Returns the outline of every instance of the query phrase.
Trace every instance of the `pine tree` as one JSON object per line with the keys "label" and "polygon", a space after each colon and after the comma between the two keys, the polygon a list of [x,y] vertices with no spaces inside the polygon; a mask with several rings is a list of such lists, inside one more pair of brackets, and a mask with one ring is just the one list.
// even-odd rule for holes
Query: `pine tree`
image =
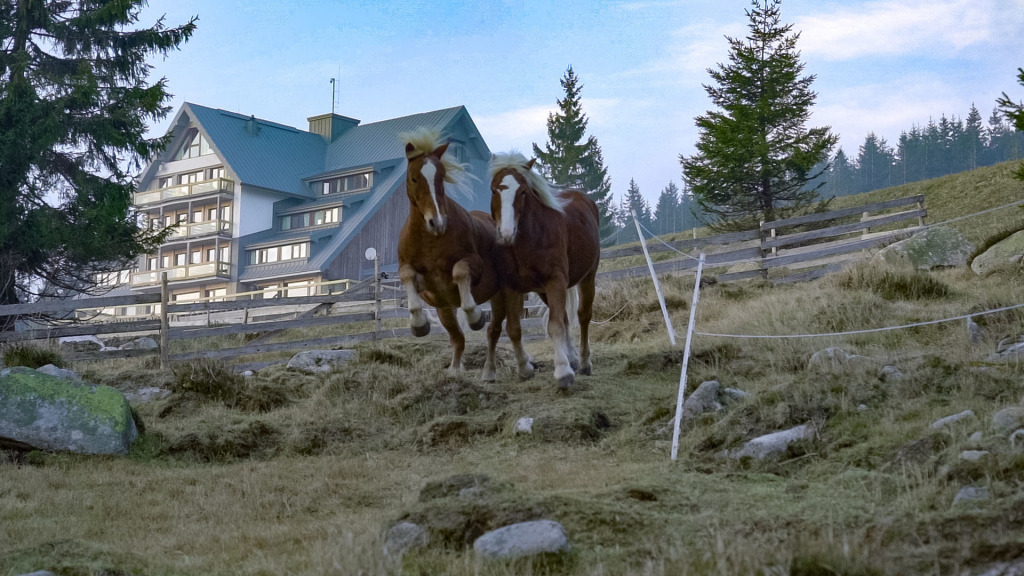
{"label": "pine tree", "polygon": [[864,143],[859,149],[858,157],[856,161],[857,167],[857,181],[856,192],[861,193],[887,187],[892,185],[891,173],[895,159],[895,155],[884,139],[871,132],[867,136]]}
{"label": "pine tree", "polygon": [[[996,100],[1000,110],[1011,123],[1017,132],[1013,134],[1015,141],[1019,139],[1020,133],[1024,131],[1024,102],[1014,102],[1010,98],[1004,91],[1001,96]],[[1015,174],[1018,179],[1024,180],[1024,164],[1018,168]],[[1019,68],[1018,81],[1024,87],[1024,68]]]}
{"label": "pine tree", "polygon": [[791,33],[792,24],[780,24],[780,0],[752,0],[752,9],[747,11],[749,34],[745,40],[728,37],[730,62],[708,70],[714,84],[703,86],[718,110],[696,118],[699,135],[696,155],[679,157],[685,178],[691,183],[694,196],[704,212],[717,218],[718,228],[746,228],[760,220],[771,220],[802,210],[817,199],[817,190],[804,185],[819,175],[812,169],[827,156],[837,140],[828,127],[805,129],[816,94],[809,89],[816,76],[801,76],[804,68],[796,48],[799,33]]}
{"label": "pine tree", "polygon": [[587,118],[582,109],[580,93],[583,87],[570,65],[560,82],[566,97],[557,101],[559,112],[549,114],[547,121],[548,140],[543,150],[533,143],[533,151],[544,174],[556,185],[563,188],[583,191],[598,204],[601,226],[600,236],[604,238],[615,232],[612,205],[611,185],[604,162],[602,152],[594,135],[586,137]]}
{"label": "pine tree", "polygon": [[679,207],[680,201],[678,188],[675,183],[670,181],[660,194],[653,214],[654,220],[654,230],[660,235],[680,231],[679,212]]}
{"label": "pine tree", "polygon": [[831,170],[828,185],[828,191],[831,196],[841,196],[853,194],[856,187],[856,175],[855,168],[848,159],[843,149],[840,147],[837,152],[831,166]]}
{"label": "pine tree", "polygon": [[982,138],[982,118],[980,113],[973,102],[969,111],[959,145],[960,153],[964,160],[964,169],[969,170],[973,170],[979,166],[979,156],[983,147]]}
{"label": "pine tree", "polygon": [[[161,238],[139,230],[132,208],[132,173],[166,141],[144,139],[148,121],[163,118],[169,111],[165,79],[146,84],[150,68],[145,58],[152,54],[166,55],[188,40],[195,28],[195,18],[180,27],[168,28],[160,21],[148,28],[133,29],[145,0],[10,0],[0,3],[0,176],[0,304],[13,304],[30,297],[42,285],[79,291],[95,285],[97,273],[123,268],[133,258],[151,249]],[[0,320],[0,329],[9,329],[12,322]]]}

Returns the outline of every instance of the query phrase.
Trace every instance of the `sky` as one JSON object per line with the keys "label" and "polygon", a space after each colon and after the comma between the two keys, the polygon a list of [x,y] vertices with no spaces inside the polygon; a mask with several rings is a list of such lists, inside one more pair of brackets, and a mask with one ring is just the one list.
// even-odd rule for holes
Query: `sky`
{"label": "sky", "polygon": [[[378,0],[151,0],[138,25],[147,27],[163,15],[165,26],[178,25],[198,15],[198,30],[180,50],[153,58],[150,79],[167,78],[173,112],[151,128],[151,135],[164,134],[178,109],[185,101],[259,117],[306,130],[308,117],[332,111],[332,78],[336,78],[335,112],[366,123],[458,105],[465,105],[492,152],[518,150],[528,155],[547,141],[546,120],[564,94],[559,82],[570,65],[580,79],[587,130],[600,144],[617,203],[625,194],[632,178],[652,207],[670,181],[682,187],[679,154],[692,155],[699,137],[693,119],[713,108],[703,86],[711,82],[707,70],[728,61],[727,37],[746,37],[748,0],[625,0],[621,1],[409,0],[386,2]],[[973,102],[986,122],[1001,92],[1024,101],[1024,88],[1017,83],[1017,69],[1024,66],[1024,0],[782,0],[780,16],[800,34],[797,46],[817,97],[807,127],[830,126],[851,158],[870,131],[894,144],[901,132],[944,115],[965,118]]]}

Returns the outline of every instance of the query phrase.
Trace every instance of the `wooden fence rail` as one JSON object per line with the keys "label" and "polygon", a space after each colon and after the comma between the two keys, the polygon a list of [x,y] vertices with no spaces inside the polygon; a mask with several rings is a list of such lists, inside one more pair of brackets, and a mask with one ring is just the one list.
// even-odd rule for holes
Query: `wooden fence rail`
{"label": "wooden fence rail", "polygon": [[[0,316],[18,316],[24,318],[50,318],[52,324],[14,332],[0,332],[0,343],[88,335],[121,334],[159,334],[162,345],[157,349],[138,349],[66,354],[67,359],[124,358],[161,354],[162,363],[200,358],[228,359],[272,352],[342,346],[375,339],[409,336],[408,329],[382,329],[381,319],[404,317],[409,313],[399,305],[404,292],[395,280],[369,279],[349,286],[345,292],[288,298],[248,299],[171,303],[167,293],[61,300],[0,306]],[[700,251],[706,252],[705,269],[719,268],[718,282],[761,276],[768,277],[771,270],[783,270],[785,274],[771,275],[774,282],[806,281],[839,269],[844,258],[913,233],[915,226],[897,226],[912,220],[922,227],[926,213],[922,195],[763,223],[758,229],[648,245],[649,253]],[[288,342],[267,343],[258,341],[283,330],[363,322],[374,328],[365,332]],[[144,305],[158,306],[161,319],[150,318],[104,323],[66,320],[82,310]],[[257,340],[240,347],[169,354],[169,341],[255,333],[262,334]],[[685,273],[695,270],[698,261],[689,254],[653,263],[655,273]],[[647,264],[600,272],[598,278],[605,281],[649,275]],[[642,255],[642,246],[636,245],[601,251],[603,261]],[[532,337],[543,337],[543,321],[539,318],[524,318],[524,329],[538,330]],[[281,307],[285,312],[253,318],[249,311]],[[879,233],[869,233],[871,228],[898,228]],[[915,205],[913,209],[890,213],[883,212]],[[540,305],[533,305],[529,312],[536,317]],[[351,305],[351,309],[333,310],[335,305]],[[731,269],[738,264],[752,264],[745,269]],[[860,215],[858,222],[842,221]],[[821,226],[811,230],[800,229],[809,226]]]}

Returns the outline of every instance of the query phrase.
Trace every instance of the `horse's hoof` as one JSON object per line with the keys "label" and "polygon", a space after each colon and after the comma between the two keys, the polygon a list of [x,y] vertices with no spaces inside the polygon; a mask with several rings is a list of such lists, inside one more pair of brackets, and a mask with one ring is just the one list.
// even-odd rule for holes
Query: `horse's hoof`
{"label": "horse's hoof", "polygon": [[480,313],[477,322],[470,322],[469,325],[470,328],[475,331],[482,329],[485,326],[487,319],[484,313]]}
{"label": "horse's hoof", "polygon": [[568,390],[574,383],[574,374],[568,374],[558,379],[558,386],[560,390]]}
{"label": "horse's hoof", "polygon": [[430,323],[428,322],[421,326],[411,326],[411,331],[414,337],[422,337],[428,335],[430,332]]}
{"label": "horse's hoof", "polygon": [[577,372],[578,374],[587,375],[591,375],[592,373],[592,367],[590,364],[586,364],[581,367],[580,368]]}
{"label": "horse's hoof", "polygon": [[569,362],[570,366],[574,372],[578,370],[579,370],[579,361],[576,359],[574,359]]}
{"label": "horse's hoof", "polygon": [[533,378],[535,374],[535,369],[532,364],[531,364],[526,367],[519,370],[518,373],[521,380],[528,380]]}
{"label": "horse's hoof", "polygon": [[481,372],[481,381],[485,382],[492,383],[496,381],[496,375],[494,370],[486,371],[487,370]]}

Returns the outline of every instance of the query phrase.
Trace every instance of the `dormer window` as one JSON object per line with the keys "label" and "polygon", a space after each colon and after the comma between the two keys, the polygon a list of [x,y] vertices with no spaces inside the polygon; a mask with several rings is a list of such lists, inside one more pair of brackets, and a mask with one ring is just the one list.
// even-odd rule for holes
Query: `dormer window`
{"label": "dormer window", "polygon": [[173,159],[178,160],[206,155],[213,153],[213,152],[208,142],[202,134],[200,134],[196,128],[190,128],[186,134],[186,138]]}
{"label": "dormer window", "polygon": [[372,172],[369,171],[356,174],[352,174],[319,181],[313,183],[314,190],[320,195],[332,194],[342,192],[353,192],[369,189],[372,185]]}

